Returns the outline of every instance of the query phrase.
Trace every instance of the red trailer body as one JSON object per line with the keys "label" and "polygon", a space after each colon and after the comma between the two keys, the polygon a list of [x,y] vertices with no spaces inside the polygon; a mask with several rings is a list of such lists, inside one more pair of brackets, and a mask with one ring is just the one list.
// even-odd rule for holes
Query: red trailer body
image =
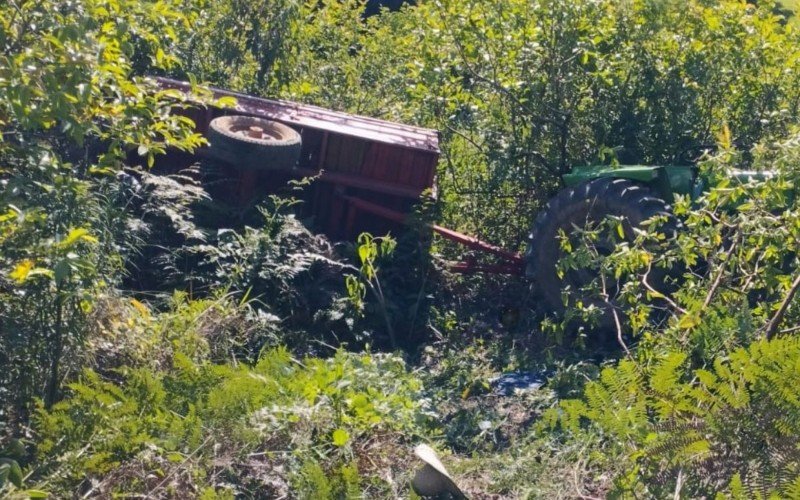
{"label": "red trailer body", "polygon": [[[316,180],[305,190],[303,211],[313,219],[315,228],[334,239],[351,240],[361,232],[398,234],[403,228],[406,218],[424,191],[434,192],[436,169],[440,153],[438,131],[334,111],[288,101],[259,98],[222,89],[210,88],[215,97],[234,97],[238,103],[233,108],[198,107],[185,110],[185,114],[193,119],[199,132],[205,134],[211,121],[216,117],[231,114],[254,116],[283,123],[299,132],[302,139],[302,150],[297,166],[291,170],[269,170],[257,171],[237,169],[235,165],[227,165],[227,176],[237,184],[234,193],[240,203],[258,195],[284,190],[289,180],[313,176]],[[472,249],[493,254],[507,263],[482,267],[471,261],[454,264],[453,269],[461,272],[480,271],[510,273],[521,273],[522,259],[518,254],[501,249],[472,237],[435,225],[433,230]],[[155,169],[168,172],[186,167],[208,153],[201,150],[192,155],[173,152],[157,162]],[[158,84],[163,88],[190,92],[190,83],[158,77]]]}
{"label": "red trailer body", "polygon": [[[205,134],[212,119],[227,114],[250,115],[284,123],[299,132],[302,138],[302,151],[297,167],[290,171],[238,172],[233,164],[230,173],[231,178],[245,176],[240,181],[245,184],[238,194],[247,198],[250,189],[265,192],[275,192],[285,187],[288,179],[320,176],[306,191],[304,209],[314,220],[315,228],[335,239],[350,239],[364,231],[380,234],[400,230],[400,223],[365,213],[347,201],[346,197],[356,197],[406,215],[426,189],[432,189],[439,155],[438,132],[432,130],[347,114],[287,101],[264,99],[219,89],[211,89],[216,97],[230,96],[236,98],[237,104],[232,108],[198,108],[188,110],[187,115],[195,121],[198,131]],[[164,88],[172,88],[189,92],[189,83],[160,78],[158,82]],[[174,154],[167,162],[160,162],[172,168],[184,166],[194,160],[190,157],[176,163]]]}

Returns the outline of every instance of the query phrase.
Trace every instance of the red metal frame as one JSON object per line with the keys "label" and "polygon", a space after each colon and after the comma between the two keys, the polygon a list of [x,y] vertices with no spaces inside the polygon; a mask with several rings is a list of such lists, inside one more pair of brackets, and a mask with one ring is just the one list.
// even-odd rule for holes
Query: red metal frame
{"label": "red metal frame", "polygon": [[[439,153],[439,133],[433,130],[344,113],[288,101],[265,99],[217,88],[209,88],[216,97],[229,96],[236,98],[237,104],[231,111],[278,121],[293,127],[309,142],[297,167],[281,174],[297,177],[315,177],[324,189],[316,189],[312,204],[325,206],[325,210],[314,214],[335,238],[363,230],[356,227],[358,210],[397,224],[408,224],[408,214],[397,209],[408,210],[414,200],[418,200],[425,189],[435,190],[435,168]],[[452,271],[463,273],[485,272],[507,274],[523,274],[524,260],[522,256],[478,239],[432,223],[429,228],[443,237],[475,251],[491,254],[503,262],[495,264],[480,264],[473,256],[449,266]],[[239,173],[239,197],[250,200],[259,184],[269,180],[253,172]],[[205,133],[212,118],[227,113],[228,109],[207,108],[199,111],[198,132]],[[191,93],[190,83],[160,77],[155,79],[159,86]],[[347,192],[348,188],[362,192],[362,196],[373,198],[372,202]],[[204,156],[208,151],[200,150],[194,154]],[[364,191],[381,196],[372,196]]]}
{"label": "red metal frame", "polygon": [[[449,266],[450,271],[464,273],[483,272],[499,274],[508,274],[517,275],[522,274],[525,264],[524,259],[520,254],[506,250],[468,235],[436,225],[430,225],[433,230],[445,238],[475,250],[492,254],[507,262],[506,263],[489,265],[477,263],[474,259],[468,259],[463,262],[454,263]],[[399,223],[408,224],[407,215],[356,197],[343,195],[342,198],[358,209],[374,214]]]}
{"label": "red metal frame", "polygon": [[390,184],[361,176],[350,174],[342,174],[323,170],[317,171],[311,169],[295,168],[291,172],[299,176],[308,177],[317,177],[318,181],[377,192],[378,193],[412,199],[419,199],[422,189],[413,188]]}
{"label": "red metal frame", "polygon": [[[224,96],[234,97],[238,102],[232,111],[239,113],[257,115],[298,127],[308,127],[337,134],[362,138],[400,147],[439,153],[439,137],[435,130],[390,122],[384,120],[334,111],[316,106],[302,104],[285,100],[267,99],[213,87],[207,87],[218,98]],[[191,83],[163,77],[155,77],[159,87],[175,89],[187,93],[191,93]]]}

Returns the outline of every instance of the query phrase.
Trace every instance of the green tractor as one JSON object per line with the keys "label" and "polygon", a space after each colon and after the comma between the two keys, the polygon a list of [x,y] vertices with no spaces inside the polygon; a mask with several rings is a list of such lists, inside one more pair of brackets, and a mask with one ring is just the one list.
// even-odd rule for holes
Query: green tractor
{"label": "green tractor", "polygon": [[[618,217],[625,221],[628,228],[637,226],[657,215],[666,215],[676,231],[676,221],[671,214],[670,205],[676,195],[689,195],[692,200],[698,198],[706,188],[706,183],[695,166],[645,166],[635,165],[614,167],[602,166],[577,167],[563,177],[565,188],[550,200],[538,215],[529,234],[525,262],[525,275],[531,279],[545,309],[560,315],[580,297],[579,290],[596,277],[592,272],[585,270],[572,270],[560,276],[557,267],[564,254],[559,234],[574,234],[575,228],[582,228],[588,223],[598,223],[608,216]],[[743,182],[766,178],[767,172],[737,171],[734,176]],[[597,242],[598,251],[610,253],[614,243],[602,240]],[[570,291],[565,302],[563,295],[568,286]],[[606,305],[599,305],[601,309],[607,309]],[[661,227],[668,232],[671,228]]]}

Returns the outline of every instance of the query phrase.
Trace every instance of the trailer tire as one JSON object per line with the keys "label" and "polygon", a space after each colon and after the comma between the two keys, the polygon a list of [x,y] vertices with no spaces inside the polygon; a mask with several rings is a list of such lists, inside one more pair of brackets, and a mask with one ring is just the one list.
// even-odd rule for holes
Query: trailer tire
{"label": "trailer tire", "polygon": [[[653,193],[649,187],[627,179],[611,178],[599,178],[563,190],[550,200],[538,215],[529,234],[527,250],[525,256],[526,266],[525,275],[533,281],[533,288],[547,312],[563,317],[566,310],[581,300],[585,303],[594,304],[602,311],[595,327],[606,331],[616,325],[611,309],[615,304],[583,297],[579,290],[595,277],[591,270],[568,271],[563,278],[558,276],[557,265],[565,254],[558,236],[561,230],[570,235],[576,227],[582,228],[589,222],[599,222],[608,216],[621,217],[624,221],[625,240],[634,238],[632,228],[657,215],[666,215],[669,219],[658,229],[669,237],[674,235],[677,230],[677,223],[667,203]],[[659,287],[665,287],[666,271],[648,281]],[[572,291],[566,297],[562,296],[566,286]],[[614,248],[599,248],[608,251]]]}
{"label": "trailer tire", "polygon": [[[212,157],[240,168],[255,170],[282,170],[294,168],[299,158],[301,149],[301,135],[290,127],[277,122],[249,116],[231,115],[216,118],[210,122],[208,132],[209,150]],[[246,133],[252,127],[261,128],[261,137],[252,137]]]}

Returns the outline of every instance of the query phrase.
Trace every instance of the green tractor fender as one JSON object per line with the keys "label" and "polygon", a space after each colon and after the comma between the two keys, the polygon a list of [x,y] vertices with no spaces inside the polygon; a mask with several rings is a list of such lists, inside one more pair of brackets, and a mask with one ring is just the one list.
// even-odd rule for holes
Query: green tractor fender
{"label": "green tractor fender", "polygon": [[637,165],[611,166],[603,165],[599,166],[582,166],[574,167],[572,171],[562,176],[563,181],[566,186],[574,186],[595,179],[608,177],[632,180],[647,185],[661,196],[666,202],[673,202],[675,194],[688,194],[693,198],[697,196],[698,187],[696,182],[697,168],[690,166],[659,166]]}

